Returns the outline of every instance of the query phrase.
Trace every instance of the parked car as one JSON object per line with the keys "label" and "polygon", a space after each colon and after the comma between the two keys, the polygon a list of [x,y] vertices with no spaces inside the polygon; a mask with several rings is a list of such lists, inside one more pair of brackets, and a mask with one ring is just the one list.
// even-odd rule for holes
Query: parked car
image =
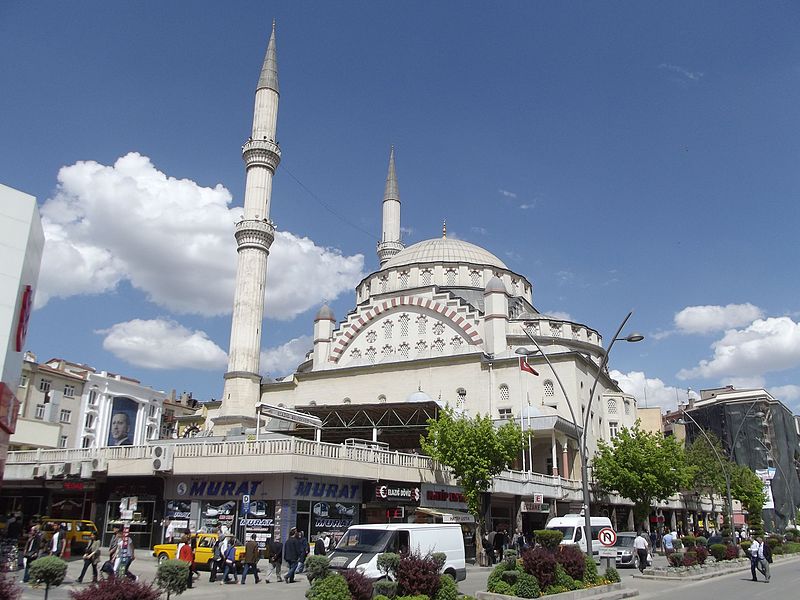
{"label": "parked car", "polygon": [[71,555],[82,554],[90,543],[92,534],[97,535],[97,529],[94,523],[89,520],[73,519],[58,519],[45,516],[40,519],[41,529],[45,540],[49,542],[55,531],[54,527],[63,524],[66,526],[66,534],[65,541],[69,546]]}
{"label": "parked car", "polygon": [[[630,567],[639,568],[639,557],[633,546],[634,541],[637,536],[637,532],[617,532],[617,541],[614,547],[617,549],[616,563],[617,567]],[[647,563],[646,567],[652,565],[652,555],[650,550],[648,550]]]}
{"label": "parked car", "polygon": [[[192,536],[195,555],[195,564],[199,567],[206,567],[210,569],[213,558],[213,548],[218,538],[217,533],[199,533]],[[176,559],[178,543],[171,543],[169,544],[158,544],[153,547],[153,556],[157,558],[159,563],[169,559]],[[245,553],[245,547],[237,540],[233,540],[236,547],[235,559],[237,563],[240,563]]]}

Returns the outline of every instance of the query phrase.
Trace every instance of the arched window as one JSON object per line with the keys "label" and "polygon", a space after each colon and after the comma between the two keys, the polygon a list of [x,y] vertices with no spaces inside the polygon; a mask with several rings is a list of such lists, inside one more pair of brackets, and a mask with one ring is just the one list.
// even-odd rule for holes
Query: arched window
{"label": "arched window", "polygon": [[612,398],[609,398],[607,404],[607,410],[608,414],[617,414],[618,406],[617,408],[617,403],[616,399]]}
{"label": "arched window", "polygon": [[399,317],[400,329],[400,333],[401,337],[407,337],[409,334],[409,323],[410,319],[409,315],[404,313]]}
{"label": "arched window", "polygon": [[463,388],[458,388],[457,391],[457,406],[462,407],[465,405],[466,401],[467,391]]}
{"label": "arched window", "polygon": [[393,347],[390,345],[385,345],[382,349],[382,354],[383,358],[390,358],[393,353]]}
{"label": "arched window", "polygon": [[375,348],[371,346],[367,348],[365,355],[366,357],[369,361],[374,363],[376,358],[377,352]]}
{"label": "arched window", "polygon": [[353,349],[350,354],[352,360],[356,360],[361,358],[362,354],[360,349]]}
{"label": "arched window", "polygon": [[409,354],[410,348],[409,344],[405,342],[402,342],[398,347],[398,353],[399,353],[401,357],[406,359],[409,358]]}
{"label": "arched window", "polygon": [[454,350],[456,350],[460,348],[462,344],[462,340],[460,336],[456,336],[452,338],[451,342],[450,342],[453,349]]}
{"label": "arched window", "polygon": [[417,319],[418,330],[418,334],[422,335],[426,334],[427,317],[424,315],[420,315]]}
{"label": "arched window", "polygon": [[405,270],[407,271],[402,271],[399,273],[399,277],[400,287],[403,288],[407,288],[409,284],[409,271]]}
{"label": "arched window", "polygon": [[545,398],[550,398],[554,397],[554,386],[553,381],[548,379],[543,382],[544,394]]}
{"label": "arched window", "polygon": [[443,351],[445,344],[444,340],[440,338],[438,338],[433,342],[432,347],[435,351],[439,353],[443,352]]}
{"label": "arched window", "polygon": [[500,398],[501,403],[508,403],[510,400],[510,393],[508,385],[504,384],[499,386]]}
{"label": "arched window", "polygon": [[421,273],[421,282],[423,286],[431,285],[432,281],[432,271],[429,269],[424,269]]}
{"label": "arched window", "polygon": [[391,339],[392,336],[393,324],[392,320],[388,319],[383,322],[383,330],[384,338]]}
{"label": "arched window", "polygon": [[444,324],[440,321],[437,321],[433,327],[432,330],[435,335],[440,335],[444,332],[445,328]]}
{"label": "arched window", "polygon": [[387,291],[388,289],[388,275],[382,275],[379,279],[380,287],[380,291],[383,293]]}
{"label": "arched window", "polygon": [[471,286],[476,287],[481,287],[481,272],[477,270],[470,270],[470,282]]}
{"label": "arched window", "polygon": [[446,279],[446,285],[451,286],[456,285],[456,269],[447,269],[445,273]]}
{"label": "arched window", "polygon": [[311,400],[309,403],[310,406],[316,406],[317,404],[318,403],[314,400]]}

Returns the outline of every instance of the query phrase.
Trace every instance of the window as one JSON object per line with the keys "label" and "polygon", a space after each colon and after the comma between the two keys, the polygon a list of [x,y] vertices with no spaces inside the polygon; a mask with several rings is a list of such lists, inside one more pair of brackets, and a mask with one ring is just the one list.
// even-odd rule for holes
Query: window
{"label": "window", "polygon": [[345,397],[343,400],[343,404],[351,404],[351,399],[349,397]]}
{"label": "window", "polygon": [[505,403],[510,401],[510,393],[508,385],[502,384],[499,389],[500,395],[500,400]]}
{"label": "window", "polygon": [[432,347],[435,351],[439,353],[443,352],[444,346],[445,348],[445,343],[443,339],[439,338],[438,338],[433,342]]}
{"label": "window", "polygon": [[624,407],[625,415],[630,415],[630,410],[631,410],[630,406],[630,402],[626,401],[624,403]]}
{"label": "window", "polygon": [[418,330],[418,334],[422,335],[426,334],[427,317],[421,314],[417,319]]}
{"label": "window", "polygon": [[481,272],[477,270],[471,270],[470,273],[470,282],[471,286],[476,287],[480,287],[481,283]]}
{"label": "window", "polygon": [[87,436],[82,439],[82,448],[89,448],[91,444],[91,438]]}
{"label": "window", "polygon": [[369,361],[374,363],[376,358],[376,353],[377,355],[376,349],[373,347],[368,347],[366,351],[366,357]]}
{"label": "window", "polygon": [[443,331],[444,333],[445,328],[444,324],[442,322],[438,321],[439,322],[436,322],[432,329],[434,334],[438,336],[438,335],[442,335]]}
{"label": "window", "polygon": [[451,345],[453,348],[453,350],[457,350],[461,347],[462,341],[462,339],[458,336],[454,336],[451,341]]}
{"label": "window", "polygon": [[149,417],[155,417],[157,410],[157,405],[150,405],[149,410]]}
{"label": "window", "polygon": [[426,351],[427,350],[427,346],[426,342],[421,340],[421,341],[417,342],[416,347],[417,352],[422,353]]}
{"label": "window", "polygon": [[554,397],[554,385],[552,380],[545,380],[543,384],[544,391],[544,395],[546,398],[550,398]]}
{"label": "window", "polygon": [[457,391],[457,406],[462,407],[465,405],[466,399],[466,390],[463,388],[458,388]]}
{"label": "window", "polygon": [[410,347],[408,343],[404,342],[399,345],[398,350],[399,353],[401,357],[406,359],[409,358]]}
{"label": "window", "polygon": [[607,405],[607,410],[608,414],[617,414],[617,400],[612,398],[608,400]]}
{"label": "window", "polygon": [[63,409],[62,408],[59,415],[59,419],[61,423],[70,423],[71,421],[71,410]]}
{"label": "window", "polygon": [[350,354],[352,360],[356,360],[361,358],[362,354],[360,349],[353,349]]}
{"label": "window", "polygon": [[154,430],[153,426],[149,425],[148,425],[146,429],[146,438],[149,440],[154,438]]}
{"label": "window", "polygon": [[75,396],[75,385],[69,384],[65,384],[63,393],[64,397],[67,397],[71,398]]}
{"label": "window", "polygon": [[377,337],[377,333],[374,331],[369,331],[366,335],[366,339],[368,343],[373,343],[376,341]]}
{"label": "window", "polygon": [[388,287],[388,275],[384,275],[379,278],[380,290],[382,293],[387,291]]}
{"label": "window", "polygon": [[407,337],[409,334],[409,324],[410,318],[408,314],[403,314],[399,317],[400,327],[400,333],[401,337]]}
{"label": "window", "polygon": [[393,353],[393,347],[390,345],[385,345],[382,349],[382,355],[384,359],[387,358],[391,357]]}
{"label": "window", "polygon": [[19,387],[27,387],[28,383],[28,375],[23,373],[20,377]]}
{"label": "window", "polygon": [[505,420],[509,420],[513,419],[513,415],[512,410],[511,408],[498,408],[499,418]]}
{"label": "window", "polygon": [[422,285],[431,285],[432,279],[432,272],[430,269],[426,269],[421,272],[421,279]]}
{"label": "window", "polygon": [[446,279],[446,285],[450,286],[454,286],[456,283],[456,271],[453,269],[447,269],[445,273]]}
{"label": "window", "polygon": [[382,394],[378,396],[378,403],[386,403],[386,399],[387,400],[385,395]]}
{"label": "window", "polygon": [[618,423],[618,422],[613,421],[609,421],[609,434],[611,439],[613,439],[617,437],[619,432]]}
{"label": "window", "polygon": [[409,284],[409,271],[405,270],[407,271],[401,271],[399,274],[399,279],[400,287],[403,288],[407,288]]}
{"label": "window", "polygon": [[45,393],[49,392],[51,387],[52,381],[48,379],[41,379],[40,381],[38,390],[44,393]]}
{"label": "window", "polygon": [[391,339],[392,335],[393,325],[393,320],[387,319],[383,324],[383,333],[385,339]]}
{"label": "window", "polygon": [[59,448],[67,448],[68,440],[68,436],[66,435],[61,435],[59,438]]}
{"label": "window", "polygon": [[96,389],[92,389],[89,393],[88,398],[88,405],[91,406],[96,406],[97,402],[98,395],[98,391]]}
{"label": "window", "polygon": [[37,404],[36,406],[35,417],[37,419],[44,419],[45,413],[45,405],[43,404]]}
{"label": "window", "polygon": [[85,428],[89,429],[93,428],[95,420],[95,416],[91,414],[87,414],[85,418]]}

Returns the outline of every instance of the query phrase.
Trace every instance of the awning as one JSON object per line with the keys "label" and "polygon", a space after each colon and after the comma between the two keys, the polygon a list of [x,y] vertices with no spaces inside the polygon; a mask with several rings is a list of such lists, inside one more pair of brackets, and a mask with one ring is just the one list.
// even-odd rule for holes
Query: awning
{"label": "awning", "polygon": [[465,512],[453,510],[448,510],[426,507],[417,507],[416,512],[432,516],[441,518],[443,523],[475,523],[474,517],[470,514]]}

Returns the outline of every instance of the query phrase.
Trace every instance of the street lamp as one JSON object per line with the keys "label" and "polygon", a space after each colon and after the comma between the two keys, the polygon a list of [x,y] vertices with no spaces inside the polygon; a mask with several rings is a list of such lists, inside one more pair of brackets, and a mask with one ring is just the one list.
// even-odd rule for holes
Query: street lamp
{"label": "street lamp", "polygon": [[[589,398],[585,411],[582,429],[579,429],[572,404],[566,391],[557,373],[547,355],[542,349],[532,334],[527,330],[527,323],[522,327],[526,335],[542,355],[553,373],[565,398],[578,436],[579,450],[581,461],[581,469],[583,508],[585,520],[584,531],[588,556],[592,557],[592,537],[590,504],[591,500],[588,477],[588,461],[587,432],[595,390],[601,375],[604,371],[607,364],[610,351],[616,341],[637,342],[644,340],[644,336],[638,333],[633,333],[623,337],[619,337],[620,333],[632,315],[632,310],[625,317],[615,333],[603,354],[590,391]],[[515,352],[525,355],[532,354],[530,351],[521,352],[518,348]]]}

